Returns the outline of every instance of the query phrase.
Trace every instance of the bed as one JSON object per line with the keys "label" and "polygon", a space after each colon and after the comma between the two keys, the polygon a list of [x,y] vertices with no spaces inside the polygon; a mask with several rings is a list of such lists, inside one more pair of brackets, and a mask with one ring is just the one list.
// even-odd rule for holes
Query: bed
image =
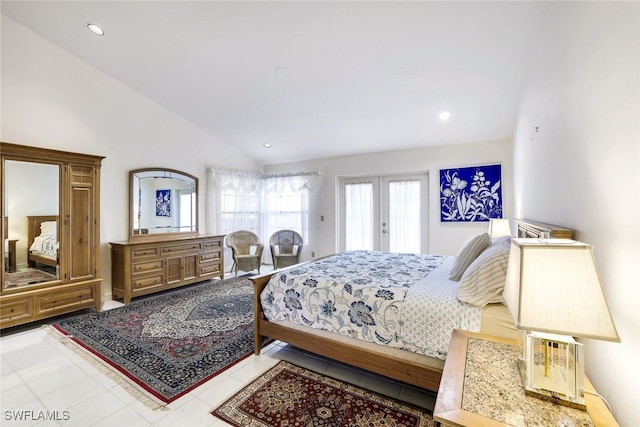
{"label": "bed", "polygon": [[58,247],[57,228],[58,215],[48,215],[46,216],[27,216],[28,222],[28,265],[33,268],[36,267],[36,263],[43,264],[54,268],[58,263]]}
{"label": "bed", "polygon": [[[363,251],[346,252],[250,278],[254,285],[255,323],[255,353],[259,354],[265,338],[272,338],[329,358],[433,391],[438,389],[451,335],[454,329],[462,329],[512,339],[517,337],[509,312],[502,299],[502,290],[508,259],[509,236],[491,239],[488,234],[482,233],[466,241],[457,256],[397,254]],[[565,238],[567,229],[524,220],[516,220],[518,237],[526,231],[527,235],[554,235],[552,230],[562,230]]]}

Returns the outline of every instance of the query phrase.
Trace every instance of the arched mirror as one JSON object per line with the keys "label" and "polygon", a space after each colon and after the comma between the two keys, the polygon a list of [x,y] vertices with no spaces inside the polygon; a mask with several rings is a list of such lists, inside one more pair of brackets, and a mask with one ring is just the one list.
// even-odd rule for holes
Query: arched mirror
{"label": "arched mirror", "polygon": [[172,169],[152,168],[134,170],[130,172],[130,237],[135,239],[139,238],[154,237],[159,234],[176,233],[198,234],[198,178],[187,173]]}
{"label": "arched mirror", "polygon": [[60,165],[40,162],[14,160],[5,158],[3,164],[3,227],[2,234],[4,242],[4,273],[2,290],[20,289],[57,281],[59,277],[59,252],[60,232],[59,221],[60,209],[59,205],[60,195],[59,187],[60,177]]}

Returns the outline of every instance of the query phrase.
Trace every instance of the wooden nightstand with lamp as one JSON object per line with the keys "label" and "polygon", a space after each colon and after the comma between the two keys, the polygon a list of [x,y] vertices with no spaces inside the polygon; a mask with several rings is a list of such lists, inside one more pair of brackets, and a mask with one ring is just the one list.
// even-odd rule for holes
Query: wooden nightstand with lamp
{"label": "wooden nightstand with lamp", "polygon": [[590,245],[568,239],[546,238],[512,238],[503,296],[520,334],[517,343],[475,334],[454,331],[441,382],[433,418],[446,425],[459,426],[540,425],[545,426],[614,426],[618,425],[584,374],[583,344],[575,341],[573,336],[619,342],[619,337],[606,301]]}
{"label": "wooden nightstand with lamp", "polygon": [[[460,330],[454,330],[438,393],[434,411],[434,420],[444,426],[486,427],[522,425],[533,426],[580,426],[613,427],[619,426],[599,396],[585,393],[587,412],[526,395],[517,364],[518,348],[515,341],[508,340]],[[591,383],[585,378],[585,389],[593,390]]]}

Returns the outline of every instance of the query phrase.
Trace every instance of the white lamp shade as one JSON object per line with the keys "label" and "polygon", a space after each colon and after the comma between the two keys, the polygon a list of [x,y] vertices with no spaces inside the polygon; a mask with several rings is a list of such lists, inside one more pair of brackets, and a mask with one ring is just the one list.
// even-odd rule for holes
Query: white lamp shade
{"label": "white lamp shade", "polygon": [[605,299],[591,246],[583,243],[567,239],[523,239],[513,238],[511,246],[504,297],[518,329],[530,330],[620,342],[619,337]]}
{"label": "white lamp shade", "polygon": [[513,234],[511,233],[510,220],[508,219],[502,219],[494,218],[490,220],[488,233],[492,239],[493,238],[504,236],[510,236]]}

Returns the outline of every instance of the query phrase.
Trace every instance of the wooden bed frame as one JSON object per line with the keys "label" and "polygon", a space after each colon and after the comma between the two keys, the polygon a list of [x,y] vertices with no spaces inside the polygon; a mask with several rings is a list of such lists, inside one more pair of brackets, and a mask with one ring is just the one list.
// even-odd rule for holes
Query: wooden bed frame
{"label": "wooden bed frame", "polygon": [[28,243],[27,247],[28,253],[28,263],[29,267],[35,267],[37,262],[48,266],[55,267],[58,263],[58,257],[54,260],[50,258],[36,254],[31,253],[29,250],[34,241],[35,237],[39,236],[41,231],[40,227],[42,222],[49,221],[58,221],[58,215],[50,215],[46,216],[27,216],[28,222]]}
{"label": "wooden bed frame", "polygon": [[[260,301],[260,294],[273,274],[283,269],[251,277],[254,287],[254,353],[259,356],[265,338],[272,338],[313,353],[429,390],[437,392],[442,374],[442,368],[431,366],[425,362],[432,359],[425,355],[423,361],[399,357],[381,346],[381,351],[372,350],[370,346],[365,346],[345,341],[342,337],[338,340],[296,329],[291,328],[281,324],[269,321],[265,318]],[[514,220],[517,230],[516,237],[540,237],[544,235],[560,238],[571,238],[571,230],[542,223],[525,220]]]}

